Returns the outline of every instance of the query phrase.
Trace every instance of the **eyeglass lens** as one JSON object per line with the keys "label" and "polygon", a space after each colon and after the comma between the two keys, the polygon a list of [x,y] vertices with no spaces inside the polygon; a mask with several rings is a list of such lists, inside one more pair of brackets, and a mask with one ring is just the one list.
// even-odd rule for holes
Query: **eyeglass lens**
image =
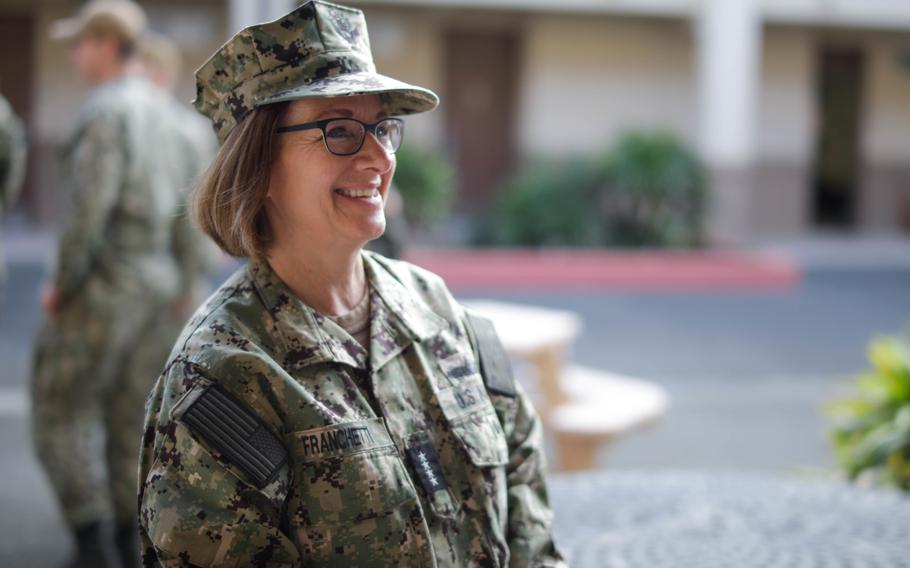
{"label": "eyeglass lens", "polygon": [[[357,121],[348,119],[338,119],[325,124],[325,141],[328,149],[333,153],[341,155],[347,155],[355,153],[361,148],[365,137],[365,127]],[[403,132],[402,125],[398,120],[388,119],[377,124],[375,131],[375,136],[387,152],[393,153],[397,150],[401,143]]]}

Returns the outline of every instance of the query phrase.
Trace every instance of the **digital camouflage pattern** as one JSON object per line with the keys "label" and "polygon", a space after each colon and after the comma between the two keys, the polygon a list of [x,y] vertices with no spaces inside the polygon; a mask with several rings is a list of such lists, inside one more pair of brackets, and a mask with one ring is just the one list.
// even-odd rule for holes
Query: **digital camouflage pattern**
{"label": "digital camouflage pattern", "polygon": [[[168,356],[177,331],[171,323],[169,339],[157,336],[186,279],[180,267],[185,261],[178,236],[189,173],[183,163],[187,145],[180,143],[180,117],[171,110],[169,98],[141,77],[127,76],[99,87],[91,93],[82,110],[66,154],[65,177],[74,198],[72,215],[60,239],[60,251],[53,284],[63,300],[62,313],[46,322],[36,343],[32,383],[34,440],[38,454],[59,499],[67,524],[75,527],[109,516],[112,510],[119,520],[130,520],[136,515],[137,444],[141,436],[143,402]],[[92,435],[100,423],[107,434],[106,461],[98,455]],[[98,469],[106,462],[107,475]]]}
{"label": "digital camouflage pattern", "polygon": [[[21,189],[25,172],[26,154],[26,142],[24,129],[20,121],[5,98],[0,94],[0,220],[13,204]],[[0,246],[0,283],[5,278],[5,267],[2,246]]]}
{"label": "digital camouflage pattern", "polygon": [[365,19],[360,10],[320,1],[309,1],[278,20],[249,27],[239,32],[196,71],[197,94],[194,104],[198,110],[210,118],[220,141],[224,141],[233,127],[256,106],[304,98],[380,94],[389,115],[405,115],[430,110],[438,104],[438,97],[431,91],[378,74],[372,59]]}
{"label": "digital camouflage pattern", "polygon": [[170,95],[170,109],[174,116],[177,127],[176,143],[180,148],[179,161],[170,164],[181,172],[180,195],[178,215],[173,224],[172,248],[180,274],[179,288],[183,297],[189,296],[193,300],[182,302],[187,306],[178,312],[178,327],[169,335],[166,356],[187,319],[211,290],[208,285],[207,274],[216,268],[220,253],[214,243],[193,224],[189,210],[190,192],[212,161],[218,149],[218,143],[211,129],[209,121]]}
{"label": "digital camouflage pattern", "polygon": [[[486,391],[462,311],[438,277],[411,265],[366,252],[362,255],[370,284],[371,338],[368,351],[330,319],[306,306],[281,282],[264,260],[252,260],[214,293],[188,324],[147,402],[140,474],[140,528],[145,566],[565,566],[552,541],[540,421],[520,386],[514,398]],[[223,415],[216,420],[198,408],[214,389],[243,407],[256,418],[240,417],[234,422],[261,427],[246,454],[236,454],[237,441],[209,437],[199,420],[220,431],[233,429]],[[255,474],[242,465],[255,453],[267,467]]]}
{"label": "digital camouflage pattern", "polygon": [[179,284],[171,247],[174,218],[182,206],[186,173],[183,165],[183,145],[173,143],[179,132],[177,118],[170,110],[168,97],[140,76],[129,75],[95,89],[81,111],[74,135],[65,152],[63,174],[74,203],[73,211],[61,236],[54,285],[66,302],[85,289],[91,276],[118,283],[119,291],[148,294],[150,299],[173,296]]}
{"label": "digital camouflage pattern", "polygon": [[[170,163],[180,175],[180,201],[172,225],[172,249],[178,275],[178,293],[168,307],[159,311],[151,327],[144,335],[142,341],[147,362],[138,365],[150,374],[143,376],[141,382],[144,387],[139,408],[143,405],[151,385],[159,374],[181,331],[193,313],[211,291],[209,276],[217,266],[221,253],[214,244],[193,224],[189,210],[190,191],[214,157],[218,146],[209,121],[169,95],[170,110],[176,119],[177,131],[172,142],[180,148],[180,160]],[[130,488],[131,498],[135,501],[135,478]],[[136,470],[136,456],[134,452],[132,469]],[[134,416],[134,420],[139,424],[142,418]]]}

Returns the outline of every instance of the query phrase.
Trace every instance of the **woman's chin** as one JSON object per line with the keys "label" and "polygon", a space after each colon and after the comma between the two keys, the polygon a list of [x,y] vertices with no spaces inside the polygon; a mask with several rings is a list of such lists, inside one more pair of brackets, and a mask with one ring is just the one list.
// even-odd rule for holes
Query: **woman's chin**
{"label": "woman's chin", "polygon": [[374,220],[359,227],[359,238],[362,242],[362,246],[364,246],[371,241],[379,238],[384,234],[386,225],[384,216],[381,220]]}

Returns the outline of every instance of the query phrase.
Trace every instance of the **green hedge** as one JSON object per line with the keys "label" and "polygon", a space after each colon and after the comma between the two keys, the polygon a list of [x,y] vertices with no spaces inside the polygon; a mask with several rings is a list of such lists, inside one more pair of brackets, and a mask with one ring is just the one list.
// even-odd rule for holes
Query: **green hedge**
{"label": "green hedge", "polygon": [[403,145],[396,153],[397,165],[394,177],[394,184],[401,194],[403,199],[405,217],[410,225],[427,227],[445,216],[449,210],[455,189],[454,167],[441,155],[431,151],[417,148],[413,146]]}
{"label": "green hedge", "polygon": [[693,153],[672,135],[632,133],[625,136],[604,155],[562,162],[542,161],[521,172],[497,194],[488,216],[481,221],[474,240],[478,244],[517,246],[643,246],[688,247],[701,245],[703,238],[703,221],[706,199],[703,170]]}

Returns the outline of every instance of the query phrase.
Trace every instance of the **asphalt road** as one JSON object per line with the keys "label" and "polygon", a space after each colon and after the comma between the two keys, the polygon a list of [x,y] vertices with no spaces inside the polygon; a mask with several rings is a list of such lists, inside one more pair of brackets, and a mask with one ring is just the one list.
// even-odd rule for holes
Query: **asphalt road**
{"label": "asphalt road", "polygon": [[[582,316],[585,328],[572,356],[576,362],[659,382],[670,392],[672,406],[667,416],[648,431],[630,435],[603,453],[600,463],[613,468],[744,470],[772,472],[826,472],[832,465],[820,409],[824,401],[836,395],[850,375],[866,367],[864,347],[873,334],[898,332],[910,326],[910,268],[816,269],[806,274],[802,284],[790,291],[755,293],[570,293],[470,294],[474,297],[494,298],[573,310]],[[0,566],[55,566],[65,558],[69,544],[44,478],[31,451],[28,423],[27,387],[31,342],[40,323],[36,297],[44,274],[39,262],[17,262],[10,267],[9,279],[0,292],[0,495]]]}

